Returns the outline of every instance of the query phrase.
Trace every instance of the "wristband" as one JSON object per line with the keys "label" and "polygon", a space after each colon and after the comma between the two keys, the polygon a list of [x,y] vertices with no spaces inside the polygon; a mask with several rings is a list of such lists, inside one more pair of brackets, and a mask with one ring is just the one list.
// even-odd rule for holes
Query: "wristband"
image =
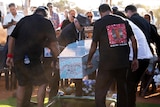
{"label": "wristband", "polygon": [[13,54],[7,54],[8,59],[9,58],[13,58]]}

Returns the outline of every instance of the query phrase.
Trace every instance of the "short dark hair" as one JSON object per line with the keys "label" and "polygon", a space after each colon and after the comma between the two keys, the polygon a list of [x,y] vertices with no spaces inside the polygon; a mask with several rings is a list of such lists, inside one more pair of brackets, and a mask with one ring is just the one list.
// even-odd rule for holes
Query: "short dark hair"
{"label": "short dark hair", "polygon": [[107,4],[101,4],[99,7],[99,12],[102,12],[111,11],[111,9],[109,5]]}
{"label": "short dark hair", "polygon": [[126,5],[125,12],[127,12],[129,10],[133,12],[137,12],[137,8],[133,5],[128,5],[127,7]]}
{"label": "short dark hair", "polygon": [[50,2],[48,4],[47,2],[47,7],[48,7],[53,4]]}
{"label": "short dark hair", "polygon": [[8,6],[9,8],[13,6],[14,7],[16,7],[15,3],[10,3]]}

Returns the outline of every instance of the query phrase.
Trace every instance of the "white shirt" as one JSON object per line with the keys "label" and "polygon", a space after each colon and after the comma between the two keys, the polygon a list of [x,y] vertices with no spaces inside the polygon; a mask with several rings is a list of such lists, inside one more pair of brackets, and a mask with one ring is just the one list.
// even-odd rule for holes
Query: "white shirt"
{"label": "white shirt", "polygon": [[[138,47],[138,58],[136,59],[149,59],[153,57],[153,56],[150,49],[145,36],[143,32],[141,31],[139,27],[132,22],[130,20],[126,19],[131,27],[135,37],[137,41]],[[130,40],[129,42],[130,48],[130,52],[129,59],[132,60],[133,60],[133,53],[132,44]]]}
{"label": "white shirt", "polygon": [[[24,17],[24,15],[20,13],[17,12],[17,15],[15,17],[10,13],[7,14],[4,18],[3,25],[7,25],[10,21],[11,22],[12,19],[17,22],[22,18]],[[7,35],[11,35],[11,34],[15,27],[15,25],[13,25],[7,28]]]}

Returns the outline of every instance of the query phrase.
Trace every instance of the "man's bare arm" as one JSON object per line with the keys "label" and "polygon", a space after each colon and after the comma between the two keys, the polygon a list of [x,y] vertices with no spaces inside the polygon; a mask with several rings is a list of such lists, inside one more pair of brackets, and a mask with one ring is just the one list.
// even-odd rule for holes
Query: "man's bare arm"
{"label": "man's bare arm", "polygon": [[13,25],[11,24],[6,24],[8,25],[3,25],[3,28],[6,29],[10,27],[11,26]]}
{"label": "man's bare arm", "polygon": [[54,58],[55,56],[56,60],[60,52],[60,48],[59,47],[58,42],[51,42],[50,44],[50,48],[54,54]]}
{"label": "man's bare arm", "polygon": [[131,39],[133,51],[133,60],[136,59],[137,59],[138,50],[137,49],[137,42],[134,36],[131,36],[130,41]]}
{"label": "man's bare arm", "polygon": [[13,25],[16,25],[18,23],[16,21],[12,20],[12,21],[7,24],[8,25],[3,25],[3,28],[6,29]]}
{"label": "man's bare arm", "polygon": [[92,65],[91,61],[94,54],[97,48],[97,42],[92,41],[91,47],[89,53],[88,59],[87,62],[87,66],[88,68],[92,67]]}
{"label": "man's bare arm", "polygon": [[133,51],[133,59],[131,67],[132,71],[136,71],[137,70],[139,66],[137,58],[138,51],[137,46],[137,42],[134,36],[131,36],[130,41],[131,39]]}
{"label": "man's bare arm", "polygon": [[[14,66],[13,59],[13,55],[15,42],[15,38],[14,38],[10,36],[8,42],[8,53],[7,57],[6,64],[10,67]],[[8,55],[9,55],[9,56],[8,57]]]}

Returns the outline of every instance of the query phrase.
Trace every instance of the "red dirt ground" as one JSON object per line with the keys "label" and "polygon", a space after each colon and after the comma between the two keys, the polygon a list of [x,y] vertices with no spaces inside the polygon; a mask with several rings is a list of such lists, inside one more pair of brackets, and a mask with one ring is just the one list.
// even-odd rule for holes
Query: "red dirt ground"
{"label": "red dirt ground", "polygon": [[[148,98],[139,97],[138,92],[137,93],[137,102],[150,103],[156,104],[160,104],[160,88],[157,88],[157,92],[153,94],[150,94],[150,96],[144,96],[146,97],[150,97]],[[11,90],[7,91],[5,88],[5,82],[4,77],[3,75],[0,79],[0,100],[4,100],[13,96],[13,94],[15,91],[16,90]],[[34,91],[36,91],[35,89]]]}

